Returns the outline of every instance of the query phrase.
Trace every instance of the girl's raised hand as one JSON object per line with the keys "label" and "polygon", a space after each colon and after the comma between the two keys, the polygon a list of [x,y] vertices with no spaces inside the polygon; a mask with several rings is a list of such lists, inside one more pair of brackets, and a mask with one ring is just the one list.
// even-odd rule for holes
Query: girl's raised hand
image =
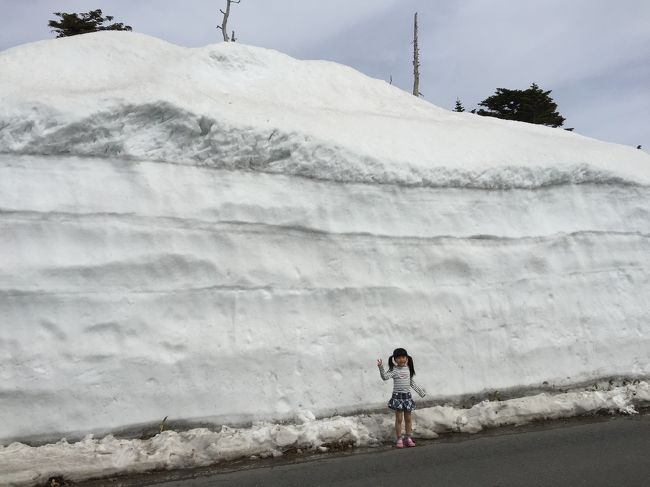
{"label": "girl's raised hand", "polygon": [[378,359],[377,360],[377,364],[378,366],[382,366],[383,362],[381,358],[380,358]]}

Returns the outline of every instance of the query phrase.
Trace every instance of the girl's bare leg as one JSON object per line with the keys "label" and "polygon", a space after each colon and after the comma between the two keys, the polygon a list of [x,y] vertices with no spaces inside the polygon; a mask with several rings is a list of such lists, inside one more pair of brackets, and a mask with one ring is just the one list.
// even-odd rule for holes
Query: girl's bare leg
{"label": "girl's bare leg", "polygon": [[[401,426],[404,414],[402,411],[396,411],[395,414],[395,429],[396,437],[398,440],[401,436]],[[410,413],[406,413],[409,414],[410,416]]]}
{"label": "girl's bare leg", "polygon": [[406,412],[405,410],[404,415],[404,416],[406,435],[408,437],[410,437],[412,432],[412,416],[411,412]]}

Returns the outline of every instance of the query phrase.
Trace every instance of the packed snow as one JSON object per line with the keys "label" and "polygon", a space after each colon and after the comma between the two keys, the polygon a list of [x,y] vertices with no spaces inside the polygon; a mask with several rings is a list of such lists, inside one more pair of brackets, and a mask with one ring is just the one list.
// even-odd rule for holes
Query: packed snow
{"label": "packed snow", "polygon": [[[430,393],[415,416],[419,434],[440,431],[426,424],[443,403],[496,390],[526,393],[547,383],[558,389],[606,378],[648,379],[650,373],[650,156],[645,152],[580,136],[563,130],[445,111],[383,82],[334,63],[296,60],[274,51],[229,42],[190,50],[136,33],[104,32],[23,45],[0,53],[0,386],[0,460],[35,458],[52,448],[79,477],[88,474],[71,466],[94,448],[101,473],[175,466],[165,452],[146,460],[140,452],[158,448],[168,452],[205,446],[196,459],[177,452],[182,466],[283,449],[283,441],[249,440],[231,448],[221,443],[226,432],[285,431],[301,410],[317,418],[294,428],[316,428],[290,444],[311,448],[330,441],[329,429],[346,429],[355,444],[371,444],[390,434],[389,415],[352,415],[384,409],[390,387],[380,380],[374,361],[402,345],[414,356],[418,381]],[[212,425],[212,429],[165,433],[143,443],[111,437],[45,446],[40,450],[10,442],[46,442],[149,428],[166,416],[185,423]],[[583,413],[583,406],[562,406],[545,395],[548,408],[539,417]],[[12,471],[16,482],[49,472],[46,461],[42,470]],[[455,408],[449,417],[469,417]]]}

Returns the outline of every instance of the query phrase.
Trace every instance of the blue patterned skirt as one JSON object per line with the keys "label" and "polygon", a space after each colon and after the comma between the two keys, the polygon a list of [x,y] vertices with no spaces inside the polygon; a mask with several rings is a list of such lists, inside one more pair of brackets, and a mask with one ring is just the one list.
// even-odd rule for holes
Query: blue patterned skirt
{"label": "blue patterned skirt", "polygon": [[388,407],[393,410],[398,411],[404,411],[409,412],[413,411],[416,407],[415,403],[413,400],[410,392],[406,393],[393,393],[391,398],[388,403]]}

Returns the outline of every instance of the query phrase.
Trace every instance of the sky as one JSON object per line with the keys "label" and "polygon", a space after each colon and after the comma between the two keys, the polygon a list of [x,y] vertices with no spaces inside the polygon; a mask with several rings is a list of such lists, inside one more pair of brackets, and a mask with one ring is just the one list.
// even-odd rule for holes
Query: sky
{"label": "sky", "polygon": [[[386,80],[407,91],[412,91],[412,45],[413,13],[418,12],[420,56],[420,91],[426,100],[444,108],[453,109],[457,97],[468,111],[499,88],[526,89],[535,81],[543,90],[552,90],[551,96],[566,119],[564,127],[573,127],[577,133],[607,141],[650,149],[650,0],[636,0],[465,0],[242,0],[232,7],[227,30],[234,30],[239,42],[278,50],[300,59],[325,59],[348,65],[372,77]],[[47,26],[48,20],[55,19],[53,12],[85,12],[99,8],[139,32],[157,37],[182,46],[196,47],[222,41],[220,9],[225,9],[226,0],[0,0],[0,6],[5,22],[0,34],[0,51],[20,44],[56,37]]]}

